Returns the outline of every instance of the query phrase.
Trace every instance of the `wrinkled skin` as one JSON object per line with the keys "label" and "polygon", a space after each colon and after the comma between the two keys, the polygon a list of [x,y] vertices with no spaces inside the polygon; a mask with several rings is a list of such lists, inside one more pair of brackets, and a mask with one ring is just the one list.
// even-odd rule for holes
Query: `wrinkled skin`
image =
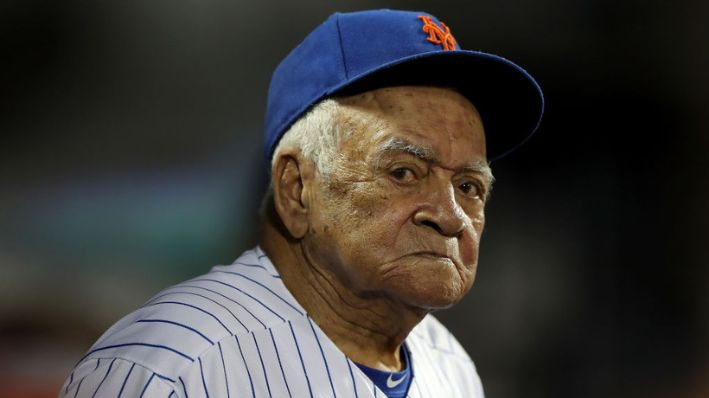
{"label": "wrinkled skin", "polygon": [[320,173],[311,160],[303,156],[298,146],[279,149],[272,172],[273,206],[260,243],[278,270],[284,284],[309,315],[346,356],[355,362],[386,371],[402,370],[400,347],[412,329],[432,310],[448,307],[462,298],[474,282],[481,233],[484,225],[484,206],[492,178],[486,159],[484,133],[481,120],[474,106],[454,90],[428,87],[395,87],[376,90],[338,100],[343,108],[337,123],[345,131],[331,169]]}
{"label": "wrinkled skin", "polygon": [[[334,169],[327,179],[319,175],[304,184],[309,206],[307,232],[301,242],[305,257],[315,264],[325,265],[335,275],[339,283],[359,297],[384,298],[397,303],[426,311],[447,307],[460,300],[473,284],[477,267],[479,243],[484,224],[484,204],[491,182],[479,165],[486,165],[485,138],[480,116],[472,104],[453,90],[429,87],[395,87],[376,90],[345,99],[347,117],[345,123],[352,131],[341,145]],[[428,150],[424,157],[398,150],[381,151],[381,146],[393,137]]]}

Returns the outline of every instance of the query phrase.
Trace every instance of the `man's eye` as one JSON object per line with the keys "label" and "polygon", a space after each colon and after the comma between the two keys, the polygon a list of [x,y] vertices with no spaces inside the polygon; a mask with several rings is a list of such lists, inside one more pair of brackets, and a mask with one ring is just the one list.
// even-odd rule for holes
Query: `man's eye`
{"label": "man's eye", "polygon": [[463,182],[459,187],[460,191],[469,196],[479,196],[481,190],[478,186],[478,185],[472,182]]}
{"label": "man's eye", "polygon": [[391,174],[396,180],[404,182],[409,181],[410,181],[415,178],[415,174],[413,170],[409,168],[405,167],[401,167],[394,169],[391,173]]}

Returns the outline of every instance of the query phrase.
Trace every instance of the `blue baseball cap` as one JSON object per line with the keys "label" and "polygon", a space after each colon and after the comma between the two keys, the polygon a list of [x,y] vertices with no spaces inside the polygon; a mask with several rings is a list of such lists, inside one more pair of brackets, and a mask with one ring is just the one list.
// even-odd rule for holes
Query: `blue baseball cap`
{"label": "blue baseball cap", "polygon": [[541,89],[533,77],[518,65],[497,55],[476,51],[462,50],[448,27],[433,15],[423,12],[388,10],[372,10],[348,13],[335,13],[313,31],[277,66],[270,83],[265,121],[265,156],[269,161],[284,132],[315,104],[328,97],[354,94],[383,87],[406,85],[425,85],[455,88],[475,105],[485,126],[488,160],[493,161],[506,155],[526,141],[538,128],[543,113],[544,101]]}

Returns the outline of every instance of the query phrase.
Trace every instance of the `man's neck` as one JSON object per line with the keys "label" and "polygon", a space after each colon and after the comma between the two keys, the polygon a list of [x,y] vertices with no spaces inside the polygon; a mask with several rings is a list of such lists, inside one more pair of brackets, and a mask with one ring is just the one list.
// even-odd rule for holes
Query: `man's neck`
{"label": "man's neck", "polygon": [[362,297],[344,286],[326,264],[316,264],[307,254],[299,242],[286,239],[275,227],[267,223],[261,241],[261,246],[279,271],[282,280],[290,292],[309,315],[344,354],[353,361],[373,368],[388,371],[399,371],[402,367],[402,362],[399,354],[401,345],[410,332],[426,315],[426,311],[410,307],[383,296],[372,296]]}

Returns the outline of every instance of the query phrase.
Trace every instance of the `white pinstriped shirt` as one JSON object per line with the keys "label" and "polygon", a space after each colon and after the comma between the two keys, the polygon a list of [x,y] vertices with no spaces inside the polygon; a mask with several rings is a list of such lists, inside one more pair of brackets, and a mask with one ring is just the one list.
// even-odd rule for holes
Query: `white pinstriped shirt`
{"label": "white pinstriped shirt", "polygon": [[[286,288],[276,269],[258,246],[244,253],[232,265],[214,267],[209,273],[163,290],[140,308],[123,318],[106,331],[79,362],[60,391],[59,397],[279,397],[386,397],[359,368],[345,356],[311,319]],[[405,343],[410,352],[413,380],[407,397],[454,397],[483,398],[483,391],[474,364],[456,340],[436,319],[429,315],[408,336]]]}

